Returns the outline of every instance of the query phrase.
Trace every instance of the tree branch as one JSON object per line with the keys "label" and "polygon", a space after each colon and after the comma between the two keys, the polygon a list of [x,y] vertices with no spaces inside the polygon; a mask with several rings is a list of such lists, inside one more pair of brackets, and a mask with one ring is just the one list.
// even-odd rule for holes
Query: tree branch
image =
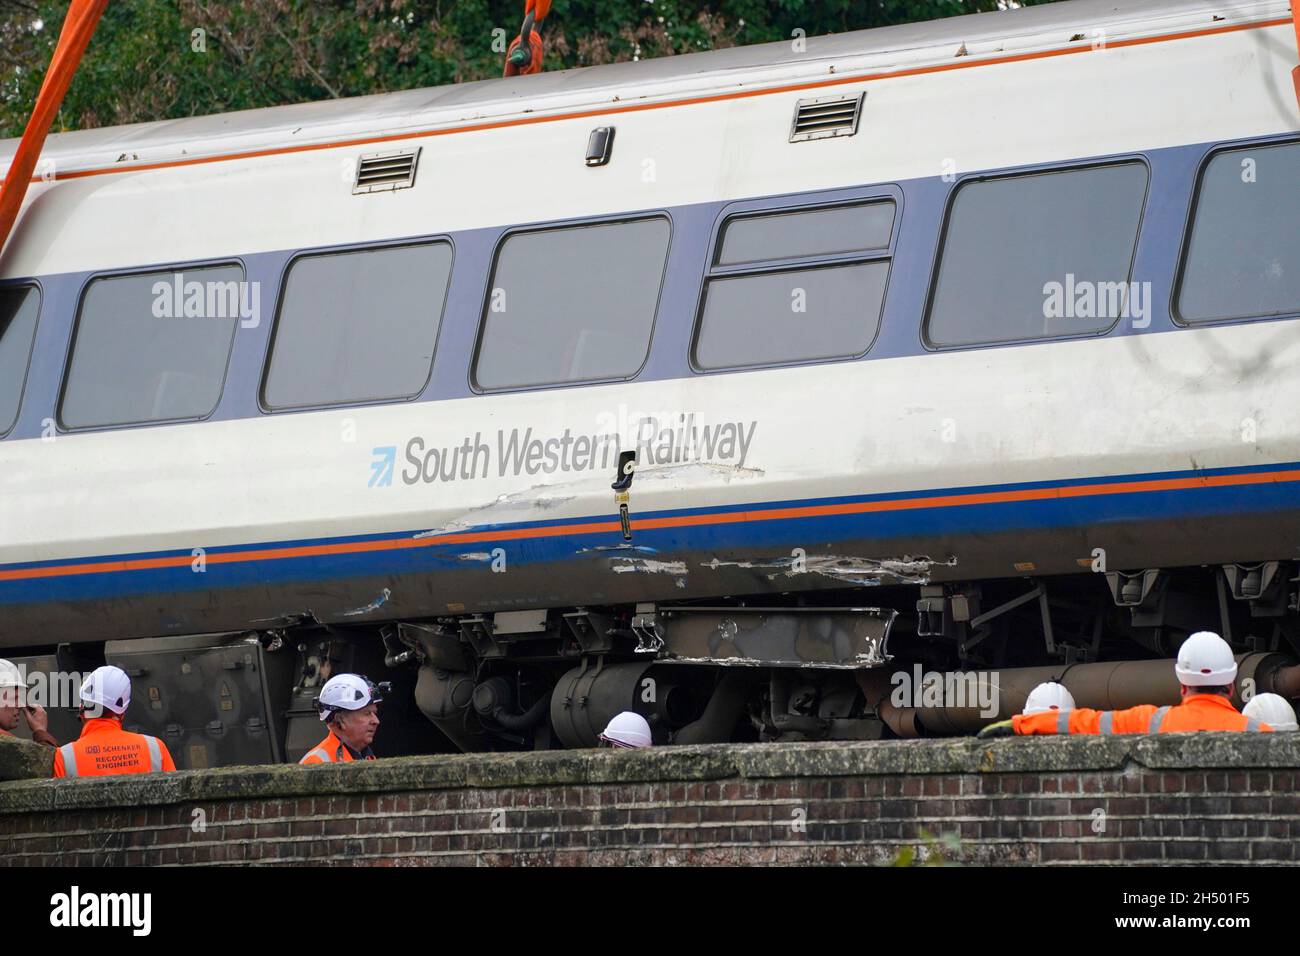
{"label": "tree branch", "polygon": [[330,94],[334,98],[341,98],[340,93],[336,91],[312,65],[298,47],[279,27],[272,19],[271,25],[276,34],[286,43],[298,58],[301,63]]}

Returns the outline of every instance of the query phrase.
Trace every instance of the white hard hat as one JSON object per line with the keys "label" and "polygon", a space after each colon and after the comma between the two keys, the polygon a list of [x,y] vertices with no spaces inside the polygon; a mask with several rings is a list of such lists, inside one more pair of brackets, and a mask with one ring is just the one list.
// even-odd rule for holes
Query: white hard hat
{"label": "white hard hat", "polygon": [[329,679],[321,690],[320,696],[315,700],[321,720],[325,722],[333,712],[339,710],[355,711],[382,700],[376,687],[365,676],[354,674],[340,674]]}
{"label": "white hard hat", "polygon": [[26,687],[26,682],[19,668],[10,661],[2,659],[0,659],[0,689],[15,687]]}
{"label": "white hard hat", "polygon": [[125,713],[129,706],[131,698],[131,683],[126,673],[116,666],[106,665],[96,669],[86,678],[81,687],[80,698],[83,704],[100,706],[119,716]]}
{"label": "white hard hat", "polygon": [[7,660],[0,659],[0,706],[11,707],[15,705],[22,706],[24,702],[22,692],[26,685],[22,673],[17,666]]}
{"label": "white hard hat", "polygon": [[1245,706],[1243,712],[1245,716],[1253,718],[1267,724],[1276,731],[1295,731],[1299,728],[1295,712],[1290,703],[1282,696],[1272,693],[1261,693],[1254,696]]}
{"label": "white hard hat", "polygon": [[622,748],[646,748],[652,745],[651,731],[648,723],[644,717],[635,712],[625,711],[612,718],[600,737],[601,740]]}
{"label": "white hard hat", "polygon": [[1202,631],[1193,634],[1180,646],[1175,667],[1176,675],[1184,686],[1225,686],[1233,684],[1237,673],[1237,665],[1230,647],[1220,636],[1212,632]]}
{"label": "white hard hat", "polygon": [[1076,705],[1072,695],[1064,685],[1053,681],[1038,684],[1029,694],[1024,705],[1023,714],[1029,715],[1052,711],[1068,712],[1074,710]]}

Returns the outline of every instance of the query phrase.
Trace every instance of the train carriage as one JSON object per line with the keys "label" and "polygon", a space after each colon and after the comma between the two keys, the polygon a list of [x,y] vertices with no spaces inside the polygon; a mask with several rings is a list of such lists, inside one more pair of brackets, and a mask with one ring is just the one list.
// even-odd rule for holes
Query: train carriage
{"label": "train carriage", "polygon": [[[52,136],[0,268],[0,651],[44,671],[102,659],[125,663],[148,687],[131,714],[189,765],[296,758],[314,740],[310,700],[329,673],[360,668],[404,688],[387,749],[589,747],[612,712],[645,712],[659,742],[743,739],[860,739],[884,735],[874,678],[891,658],[945,671],[1068,666],[1166,656],[1188,632],[1214,625],[1242,652],[1295,652],[1300,541],[1300,109],[1290,75],[1298,57],[1287,3],[1069,3],[575,71]],[[0,169],[18,145],[0,141]]]}

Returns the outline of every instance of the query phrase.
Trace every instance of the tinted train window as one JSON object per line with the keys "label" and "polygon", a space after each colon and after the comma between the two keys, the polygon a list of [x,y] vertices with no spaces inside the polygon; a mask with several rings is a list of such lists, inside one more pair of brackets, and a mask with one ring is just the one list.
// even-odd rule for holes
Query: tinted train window
{"label": "tinted train window", "polygon": [[1126,296],[1147,182],[1147,168],[1138,162],[973,181],[959,186],[951,204],[925,329],[927,341],[935,346],[955,346],[1096,333],[1109,329],[1124,313],[1143,304]]}
{"label": "tinted train window", "polygon": [[264,404],[271,409],[412,398],[421,391],[428,379],[451,272],[452,250],[447,242],[356,251],[299,258],[291,264],[285,282],[263,394]]}
{"label": "tinted train window", "polygon": [[862,354],[870,347],[879,325],[889,271],[889,250],[896,208],[892,201],[878,202],[733,218],[724,224],[714,266],[705,285],[702,310],[692,358],[698,368],[710,370],[843,358]]}
{"label": "tinted train window", "polygon": [[1300,312],[1300,149],[1300,144],[1253,147],[1216,153],[1202,172],[1177,302],[1177,315],[1187,323]]}
{"label": "tinted train window", "polygon": [[725,225],[717,263],[721,265],[889,248],[896,206],[890,202],[837,207],[802,212],[734,218]]}
{"label": "tinted train window", "polygon": [[631,377],[639,370],[647,354],[667,257],[671,225],[663,217],[626,222],[570,227],[508,235],[497,254],[474,371],[475,383],[488,389],[567,383]]}
{"label": "tinted train window", "polygon": [[34,287],[0,289],[0,435],[6,434],[15,424],[20,406],[36,325],[40,296]]}
{"label": "tinted train window", "polygon": [[205,417],[217,408],[234,335],[244,305],[254,303],[252,290],[243,284],[244,274],[240,266],[219,266],[96,279],[87,286],[81,303],[60,412],[61,422],[68,428],[88,427]]}

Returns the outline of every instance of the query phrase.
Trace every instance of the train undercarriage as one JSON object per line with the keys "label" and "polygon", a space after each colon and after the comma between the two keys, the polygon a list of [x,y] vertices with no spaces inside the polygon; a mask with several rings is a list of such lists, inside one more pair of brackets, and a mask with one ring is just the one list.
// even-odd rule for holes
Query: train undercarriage
{"label": "train undercarriage", "polygon": [[[1240,655],[1239,696],[1269,690],[1300,697],[1300,574],[1294,562],[1271,562],[940,584],[904,584],[722,600],[510,611],[350,626],[304,622],[288,627],[223,634],[65,645],[11,655],[37,680],[84,672],[106,661],[128,670],[136,690],[126,725],[164,738],[182,767],[295,761],[323,735],[312,701],[331,674],[356,671],[392,684],[375,747],[383,755],[592,747],[613,714],[632,709],[648,718],[656,745],[740,741],[848,741],[965,734],[1019,711],[1031,686],[1045,679],[1063,680],[1082,706],[1116,707],[1177,701],[1177,685],[1168,662],[1185,636],[1202,628],[1220,632]],[[75,701],[52,711],[52,730],[64,740],[76,735]]]}
{"label": "train undercarriage", "polygon": [[416,703],[461,750],[594,746],[606,721],[620,710],[637,710],[649,719],[657,744],[735,741],[855,740],[968,733],[1018,711],[1032,685],[1047,678],[1081,682],[1093,698],[1079,703],[1111,708],[1178,694],[1169,659],[1189,632],[1219,630],[1242,656],[1247,692],[1273,690],[1300,650],[1296,568],[1281,561],[1257,564],[1087,575],[974,584],[904,586],[804,594],[783,605],[770,599],[484,615],[387,629],[385,640],[397,658],[419,665]]}

